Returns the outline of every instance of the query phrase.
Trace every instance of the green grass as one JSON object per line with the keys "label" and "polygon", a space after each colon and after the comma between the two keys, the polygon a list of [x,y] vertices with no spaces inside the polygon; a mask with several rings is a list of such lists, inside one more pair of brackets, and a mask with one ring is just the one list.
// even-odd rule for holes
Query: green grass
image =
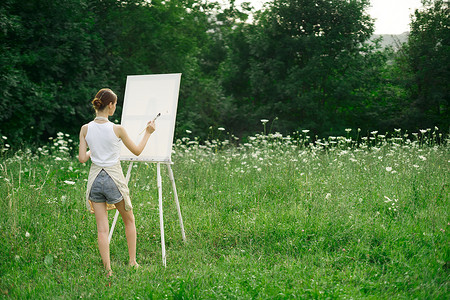
{"label": "green grass", "polygon": [[[353,140],[340,137],[309,143],[306,133],[291,137],[257,135],[241,146],[232,145],[231,141],[214,140],[204,145],[187,138],[176,142],[173,167],[188,242],[183,244],[167,171],[162,169],[167,267],[162,266],[155,164],[137,163],[133,169],[130,187],[138,233],[138,258],[141,268],[137,270],[127,267],[128,256],[123,224],[119,220],[111,245],[111,255],[114,278],[106,279],[97,247],[95,217],[85,210],[84,195],[89,164],[82,165],[68,155],[70,147],[63,134],[57,137],[51,147],[2,154],[0,169],[0,294],[8,298],[170,298],[206,299],[217,298],[291,298],[448,299],[450,278],[449,199],[450,149],[447,142],[435,146],[428,130],[429,140],[420,139],[420,135],[381,137],[373,134],[360,144]],[[124,171],[128,163],[122,162]]]}

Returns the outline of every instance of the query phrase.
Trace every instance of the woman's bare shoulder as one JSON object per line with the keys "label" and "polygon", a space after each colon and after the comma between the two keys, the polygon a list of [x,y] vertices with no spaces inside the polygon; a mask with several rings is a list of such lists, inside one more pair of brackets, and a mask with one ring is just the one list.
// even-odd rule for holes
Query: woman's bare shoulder
{"label": "woman's bare shoulder", "polygon": [[114,124],[113,127],[114,131],[118,132],[122,132],[124,131],[124,127],[122,125],[118,124]]}
{"label": "woman's bare shoulder", "polygon": [[114,124],[113,127],[113,129],[117,137],[122,138],[123,138],[123,133],[124,135],[125,130],[123,126],[119,124]]}
{"label": "woman's bare shoulder", "polygon": [[88,124],[84,124],[84,126],[83,124],[80,130],[80,133],[84,133],[82,134],[86,135],[88,128]]}

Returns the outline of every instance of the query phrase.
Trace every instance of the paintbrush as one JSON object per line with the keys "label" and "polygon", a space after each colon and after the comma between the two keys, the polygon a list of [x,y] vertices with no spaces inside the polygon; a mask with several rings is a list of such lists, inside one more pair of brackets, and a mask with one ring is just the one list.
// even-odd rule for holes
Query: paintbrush
{"label": "paintbrush", "polygon": [[[158,113],[154,119],[152,120],[155,121],[156,121],[156,120],[160,115],[161,117],[161,113]],[[145,131],[148,126],[148,125],[138,134],[140,135]]]}

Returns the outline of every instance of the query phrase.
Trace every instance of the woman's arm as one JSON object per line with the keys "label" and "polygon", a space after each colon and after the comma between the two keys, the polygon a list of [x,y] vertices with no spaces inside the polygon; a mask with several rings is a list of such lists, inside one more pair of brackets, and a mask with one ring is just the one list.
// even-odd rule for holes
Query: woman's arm
{"label": "woman's arm", "polygon": [[146,131],[142,139],[137,146],[128,135],[124,127],[120,125],[115,125],[115,131],[117,136],[121,139],[124,144],[131,152],[137,156],[139,156],[142,152],[145,147],[148,140],[150,136],[155,130],[155,121],[151,121],[147,123]]}
{"label": "woman's arm", "polygon": [[87,143],[85,137],[87,133],[87,125],[83,125],[81,128],[80,132],[79,141],[79,153],[78,158],[80,162],[80,163],[84,163],[88,161],[90,157],[90,151],[87,151]]}

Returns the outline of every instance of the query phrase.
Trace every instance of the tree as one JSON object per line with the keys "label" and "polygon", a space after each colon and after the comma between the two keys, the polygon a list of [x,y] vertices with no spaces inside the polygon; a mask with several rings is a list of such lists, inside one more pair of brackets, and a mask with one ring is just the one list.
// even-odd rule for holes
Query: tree
{"label": "tree", "polygon": [[77,136],[80,125],[91,119],[93,111],[89,102],[100,87],[111,87],[119,96],[119,108],[116,113],[120,121],[120,107],[127,75],[180,72],[184,74],[181,95],[179,121],[193,124],[192,116],[196,116],[195,121],[202,119],[205,114],[210,114],[213,120],[222,107],[209,104],[211,109],[205,110],[200,104],[212,99],[221,104],[221,99],[214,90],[218,84],[202,73],[197,55],[207,39],[208,13],[209,5],[195,0],[148,1],[144,0],[67,0],[55,1],[33,0],[26,1],[6,0],[0,3],[0,74],[2,78],[0,85],[3,95],[0,105],[0,133],[9,137],[14,144],[40,142],[60,131]]}
{"label": "tree", "polygon": [[450,99],[449,83],[450,77],[450,11],[448,1],[440,0],[424,0],[423,3],[424,8],[416,10],[412,19],[410,36],[406,48],[408,66],[412,73],[412,80],[409,85],[410,96],[412,100],[409,110],[409,118],[416,126],[427,127],[438,126],[446,131],[450,124],[450,113],[449,109]]}
{"label": "tree", "polygon": [[[230,55],[227,68],[229,76],[226,82],[240,82],[241,90],[249,91],[245,97],[238,91],[230,91],[236,98],[236,105],[242,110],[249,112],[247,126],[252,129],[258,126],[259,120],[279,118],[277,126],[279,130],[287,132],[306,127],[322,133],[333,131],[336,123],[342,128],[349,115],[345,112],[347,108],[357,106],[361,99],[355,91],[359,89],[360,78],[353,76],[355,69],[363,68],[354,64],[354,58],[362,56],[364,49],[362,45],[372,34],[373,21],[364,12],[369,3],[365,0],[285,0],[270,2],[267,9],[257,14],[255,24],[236,33],[233,40],[240,46],[232,48],[239,53]],[[241,80],[243,73],[249,80]],[[239,63],[244,58],[247,64]]]}
{"label": "tree", "polygon": [[74,0],[56,1],[22,1],[8,0],[2,2],[0,11],[1,17],[1,46],[0,59],[2,63],[0,68],[2,97],[0,108],[3,112],[0,116],[1,133],[9,136],[15,144],[23,142],[30,143],[55,134],[59,131],[74,133],[74,124],[78,123],[83,116],[89,114],[89,106],[80,104],[91,96],[92,90],[90,84],[97,84],[105,80],[105,74],[97,71],[102,69],[96,60],[103,42],[94,32],[95,20],[86,2]]}

